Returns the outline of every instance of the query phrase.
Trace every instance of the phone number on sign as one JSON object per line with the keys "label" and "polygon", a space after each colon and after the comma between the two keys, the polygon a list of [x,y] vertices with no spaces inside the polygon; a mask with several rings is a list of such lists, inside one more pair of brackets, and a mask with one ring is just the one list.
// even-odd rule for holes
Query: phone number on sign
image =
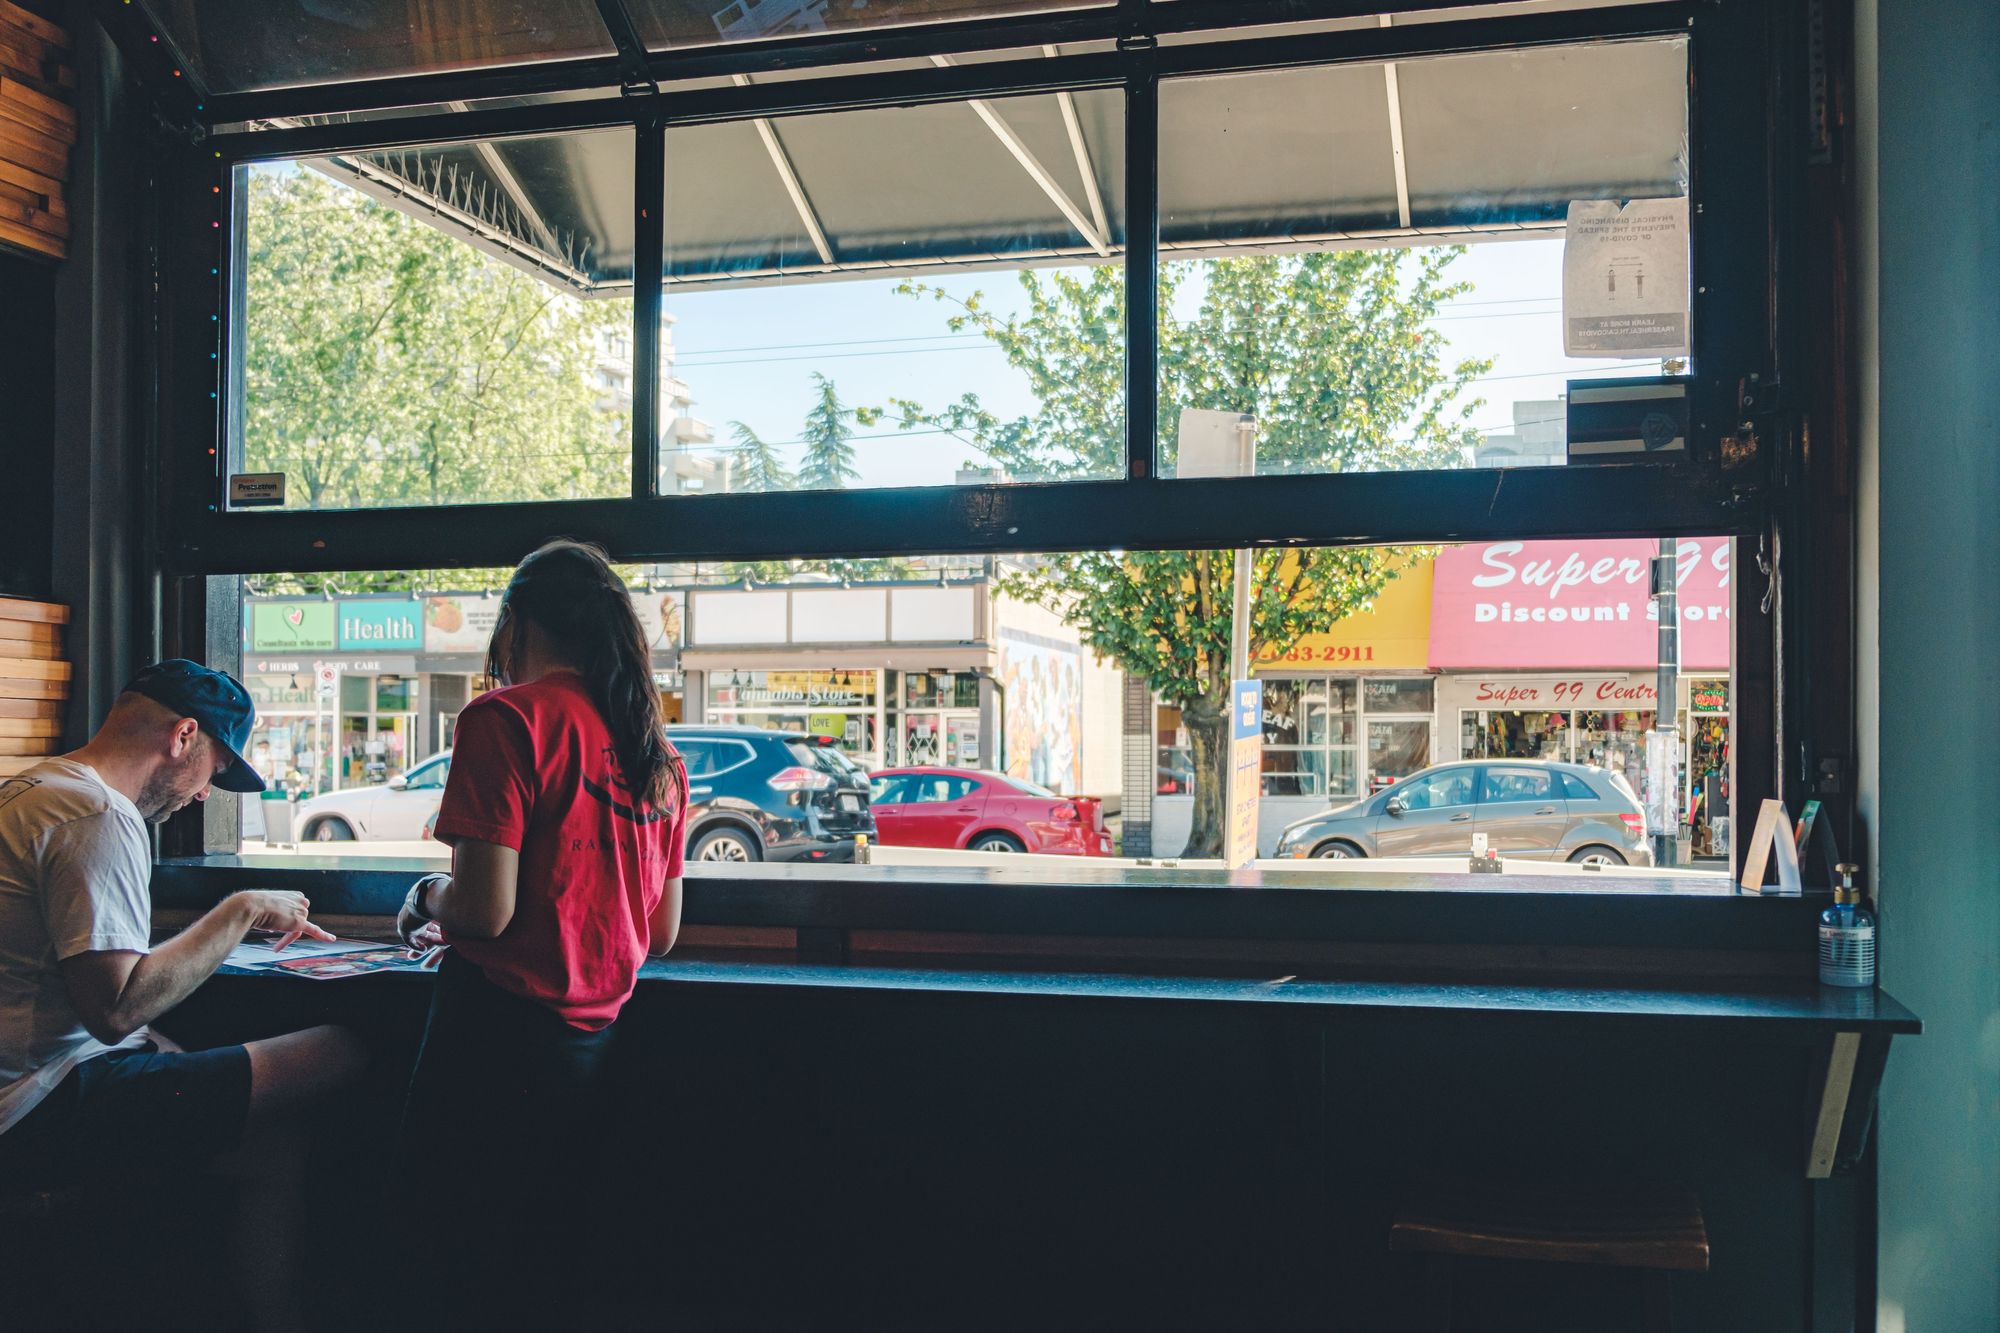
{"label": "phone number on sign", "polygon": [[1267,651],[1258,658],[1259,663],[1281,662],[1290,663],[1372,663],[1375,658],[1373,646],[1329,645],[1320,647],[1298,646],[1281,653]]}

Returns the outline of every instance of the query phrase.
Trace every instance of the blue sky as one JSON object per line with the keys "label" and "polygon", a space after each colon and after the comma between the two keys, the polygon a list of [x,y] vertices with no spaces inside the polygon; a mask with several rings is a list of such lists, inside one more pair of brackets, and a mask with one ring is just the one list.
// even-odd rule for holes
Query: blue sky
{"label": "blue sky", "polygon": [[[895,294],[896,280],[828,282],[718,292],[668,292],[678,374],[695,394],[694,415],[714,425],[718,447],[730,441],[729,422],[742,420],[771,442],[796,441],[813,398],[812,372],[829,374],[849,404],[882,404],[894,396],[939,406],[971,391],[1003,415],[1032,410],[1033,400],[1021,378],[983,337],[951,334],[944,324],[948,306]],[[1471,393],[1486,400],[1472,418],[1482,430],[1510,429],[1515,401],[1555,398],[1568,376],[1644,373],[1658,362],[1574,360],[1562,354],[1560,318],[1562,240],[1549,238],[1474,245],[1451,269],[1473,289],[1440,312],[1436,326],[1449,342],[1451,358],[1491,358],[1495,365]],[[946,484],[972,451],[960,442],[939,435],[901,436],[887,421],[858,431],[854,446],[864,485]],[[928,280],[960,295],[980,290],[1001,313],[1019,305],[1014,273],[992,272]]]}

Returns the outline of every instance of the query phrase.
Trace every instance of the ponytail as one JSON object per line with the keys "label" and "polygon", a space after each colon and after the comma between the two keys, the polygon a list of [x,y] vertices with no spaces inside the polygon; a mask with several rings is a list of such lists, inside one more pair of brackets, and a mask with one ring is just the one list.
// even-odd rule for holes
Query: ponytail
{"label": "ponytail", "polygon": [[657,810],[667,810],[679,795],[678,767],[666,738],[658,693],[653,682],[649,647],[626,590],[600,547],[561,538],[546,544],[521,561],[506,590],[488,652],[488,674],[499,679],[503,657],[518,660],[525,624],[535,624],[577,669],[610,734],[626,788]]}

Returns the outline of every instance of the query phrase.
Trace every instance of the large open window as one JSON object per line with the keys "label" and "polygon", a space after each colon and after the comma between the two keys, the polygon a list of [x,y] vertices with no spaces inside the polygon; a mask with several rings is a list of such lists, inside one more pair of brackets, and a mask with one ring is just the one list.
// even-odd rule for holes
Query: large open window
{"label": "large open window", "polygon": [[[717,784],[757,771],[828,840],[800,859],[847,861],[864,830],[880,854],[1039,851],[1046,829],[943,830],[992,780],[1077,836],[1059,855],[1210,856],[1222,813],[1236,549],[1251,550],[1249,657],[1263,697],[1259,854],[1307,863],[1462,854],[1470,847],[1294,826],[1339,816],[1406,833],[1451,803],[1603,806],[1597,843],[1547,828],[1495,844],[1522,861],[1725,865],[1732,811],[1770,788],[1771,624],[1742,576],[1772,519],[1754,428],[1737,400],[1765,364],[1763,291],[1708,239],[1755,216],[1760,150],[1721,129],[1742,90],[1691,92],[1730,23],[1667,6],[1561,6],[1486,20],[1477,9],[1401,24],[1330,22],[1272,37],[1190,0],[1139,6],[1162,40],[1114,46],[1082,6],[872,6],[862,15],[768,1],[694,24],[684,6],[632,7],[645,47],[773,41],[784,58],[675,83],[628,60],[618,101],[584,72],[507,106],[408,81],[398,117],[287,116],[278,91],[213,148],[220,262],[184,265],[176,310],[222,332],[214,353],[187,339],[176,409],[215,436],[172,445],[169,573],[241,595],[242,617],[203,646],[240,667],[260,702],[259,758],[300,800],[283,831],[246,809],[218,845],[394,843],[417,853],[448,761],[455,712],[485,687],[481,654],[506,563],[557,533],[600,540],[627,571],[677,738]],[[854,24],[886,30],[863,77],[809,66]],[[1680,650],[1663,675],[1654,579],[1664,563],[1680,596]],[[762,827],[700,847],[706,859],[773,859]]]}

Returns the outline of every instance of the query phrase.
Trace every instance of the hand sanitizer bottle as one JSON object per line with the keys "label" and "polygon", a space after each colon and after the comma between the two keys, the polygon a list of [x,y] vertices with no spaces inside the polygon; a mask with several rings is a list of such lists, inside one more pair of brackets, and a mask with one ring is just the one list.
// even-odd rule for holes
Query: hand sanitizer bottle
{"label": "hand sanitizer bottle", "polygon": [[1876,980],[1876,922],[1873,914],[1861,901],[1852,881],[1859,866],[1844,863],[1835,868],[1842,882],[1834,891],[1834,903],[1821,913],[1819,919],[1819,978],[1822,985],[1852,988],[1874,987]]}

